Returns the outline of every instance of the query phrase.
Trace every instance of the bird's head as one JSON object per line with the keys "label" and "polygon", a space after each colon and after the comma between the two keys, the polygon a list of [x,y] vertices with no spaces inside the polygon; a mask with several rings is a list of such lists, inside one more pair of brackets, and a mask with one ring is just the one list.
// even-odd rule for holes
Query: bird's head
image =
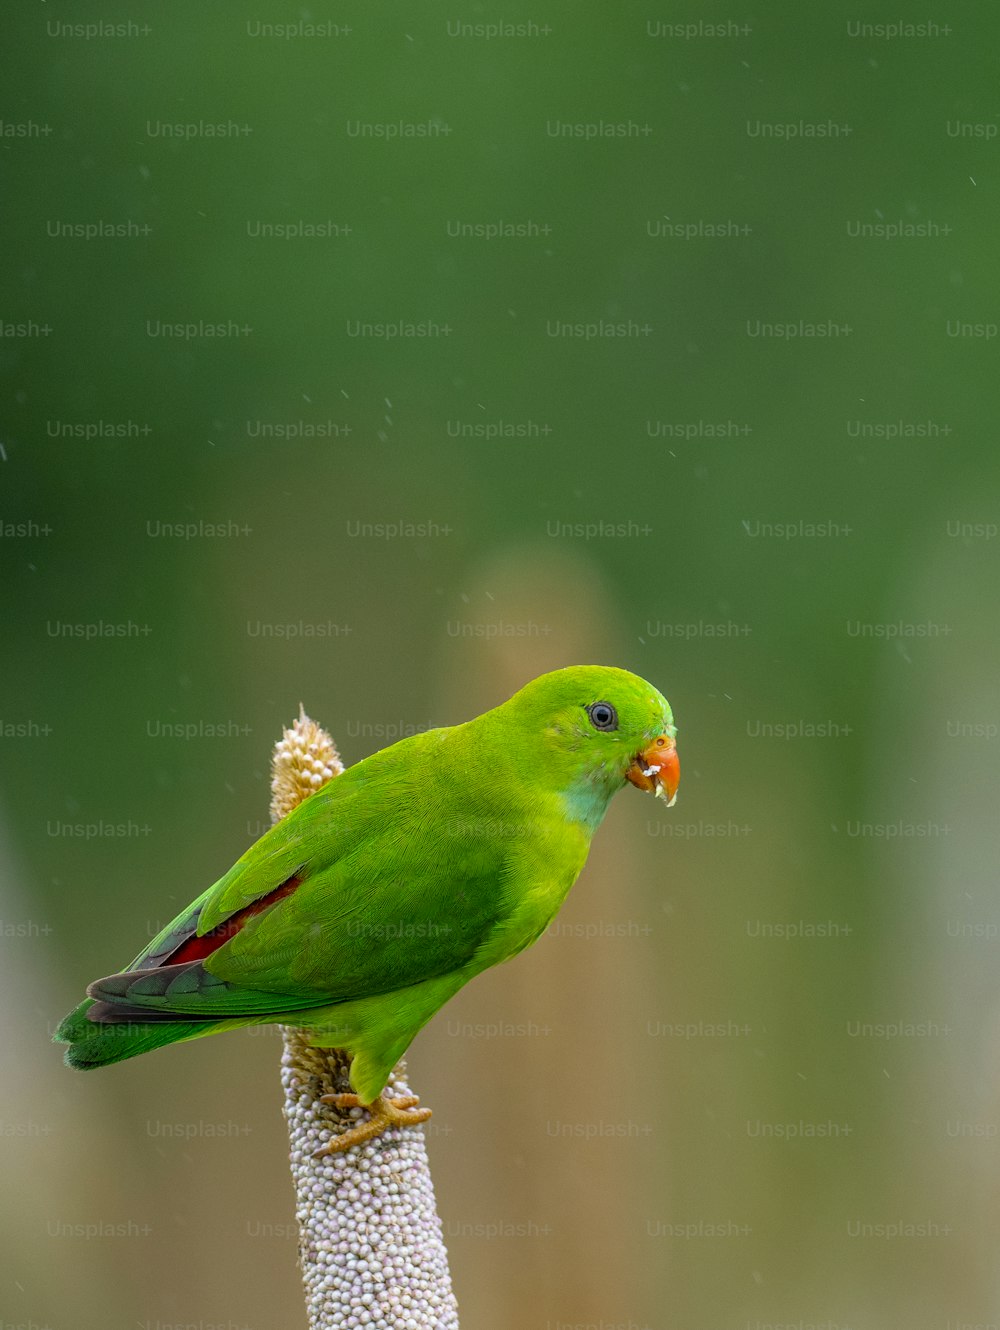
{"label": "bird's head", "polygon": [[676,729],[669,703],[650,683],[627,671],[613,667],[577,666],[542,675],[524,687],[504,706],[544,741],[544,761],[561,788],[577,797],[604,792],[608,797],[627,782],[664,799],[670,807],[675,801],[679,778],[679,760],[676,748]]}

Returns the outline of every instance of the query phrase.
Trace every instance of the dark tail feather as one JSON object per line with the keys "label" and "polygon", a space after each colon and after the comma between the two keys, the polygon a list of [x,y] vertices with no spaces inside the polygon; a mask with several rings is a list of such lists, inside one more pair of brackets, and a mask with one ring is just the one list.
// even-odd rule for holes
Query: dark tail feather
{"label": "dark tail feather", "polygon": [[88,998],[64,1019],[53,1036],[54,1041],[68,1043],[64,1058],[66,1064],[76,1069],[85,1070],[121,1061],[171,1043],[194,1038],[214,1032],[223,1022],[214,1020],[130,1022],[119,1019],[109,1023],[99,1023],[89,1019],[88,1013],[95,1003]]}

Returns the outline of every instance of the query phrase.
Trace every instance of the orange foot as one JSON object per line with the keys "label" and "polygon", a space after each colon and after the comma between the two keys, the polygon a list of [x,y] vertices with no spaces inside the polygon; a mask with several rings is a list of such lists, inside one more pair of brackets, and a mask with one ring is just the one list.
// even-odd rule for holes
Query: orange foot
{"label": "orange foot", "polygon": [[370,1104],[364,1104],[355,1093],[341,1093],[321,1096],[319,1102],[331,1104],[341,1109],[359,1107],[366,1108],[370,1115],[368,1120],[357,1123],[338,1135],[333,1136],[326,1146],[315,1152],[313,1158],[345,1151],[352,1147],[379,1136],[390,1127],[416,1125],[430,1118],[432,1111],[428,1108],[414,1108],[419,1102],[419,1096],[411,1095],[387,1098],[380,1095]]}

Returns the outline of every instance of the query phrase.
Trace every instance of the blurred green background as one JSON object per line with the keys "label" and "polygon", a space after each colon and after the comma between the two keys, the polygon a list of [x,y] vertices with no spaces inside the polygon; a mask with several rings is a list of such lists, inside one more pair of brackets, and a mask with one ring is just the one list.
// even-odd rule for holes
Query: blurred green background
{"label": "blurred green background", "polygon": [[998,395],[996,15],[967,3],[910,16],[925,32],[865,32],[860,6],[467,5],[199,6],[187,0],[103,9],[60,2],[12,7],[3,99],[2,502],[2,1010],[6,1044],[0,1122],[6,1217],[0,1223],[0,1325],[277,1330],[304,1324],[273,1030],[206,1040],[82,1077],[64,1069],[47,1036],[90,979],[115,970],[264,829],[270,745],[303,702],[354,761],[410,730],[469,718],[544,669],[593,660],[636,669],[667,693],[678,721],[684,781],[673,811],[629,793],[616,802],[564,911],[538,947],[466,988],[414,1043],[410,1077],[435,1112],[428,1142],[465,1330],[763,1330],[772,1325],[955,1330],[1000,1322],[1000,986],[996,864]]}

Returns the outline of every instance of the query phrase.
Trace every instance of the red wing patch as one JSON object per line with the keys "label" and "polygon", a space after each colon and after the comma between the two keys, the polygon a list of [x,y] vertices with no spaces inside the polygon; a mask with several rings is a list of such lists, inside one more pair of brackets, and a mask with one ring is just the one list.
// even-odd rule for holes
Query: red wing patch
{"label": "red wing patch", "polygon": [[248,920],[294,892],[301,882],[300,878],[294,875],[270,892],[244,907],[201,937],[193,933],[171,953],[160,961],[159,965],[176,965],[205,958],[237,934]]}

